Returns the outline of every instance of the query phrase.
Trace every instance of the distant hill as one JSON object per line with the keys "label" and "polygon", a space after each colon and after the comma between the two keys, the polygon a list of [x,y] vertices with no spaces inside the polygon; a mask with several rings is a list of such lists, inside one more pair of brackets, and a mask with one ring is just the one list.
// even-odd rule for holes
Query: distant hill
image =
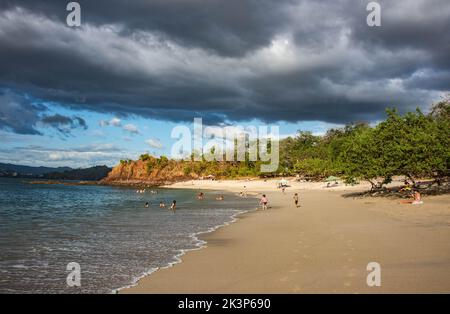
{"label": "distant hill", "polygon": [[53,172],[45,174],[44,178],[48,179],[59,180],[100,180],[106,177],[112,169],[106,166],[95,166],[90,168],[80,169],[74,169],[61,172]]}
{"label": "distant hill", "polygon": [[68,167],[36,167],[12,164],[0,163],[0,177],[8,177],[31,178],[37,178],[61,180],[100,180],[106,177],[112,169],[106,166],[97,166],[86,168],[75,169]]}
{"label": "distant hill", "polygon": [[19,165],[3,163],[0,163],[0,173],[13,173],[15,172],[20,175],[27,176],[39,176],[43,175],[47,173],[56,172],[62,172],[72,170],[72,168],[68,167],[60,167],[56,168],[48,167],[38,167]]}

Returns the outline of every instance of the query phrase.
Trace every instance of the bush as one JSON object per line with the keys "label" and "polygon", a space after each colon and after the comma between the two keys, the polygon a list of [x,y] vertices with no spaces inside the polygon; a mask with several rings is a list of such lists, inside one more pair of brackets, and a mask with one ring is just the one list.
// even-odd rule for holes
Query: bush
{"label": "bush", "polygon": [[141,155],[140,156],[140,160],[145,161],[149,160],[151,157],[149,154],[143,154]]}
{"label": "bush", "polygon": [[185,166],[183,170],[184,175],[187,176],[191,174],[192,170],[193,169],[189,166]]}

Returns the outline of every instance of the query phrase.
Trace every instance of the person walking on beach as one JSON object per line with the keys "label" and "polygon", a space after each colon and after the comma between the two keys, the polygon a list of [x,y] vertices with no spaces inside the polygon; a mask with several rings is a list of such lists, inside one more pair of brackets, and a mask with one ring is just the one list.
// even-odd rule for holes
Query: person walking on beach
{"label": "person walking on beach", "polygon": [[243,191],[243,197],[246,198],[247,196],[247,191],[246,186],[244,186]]}
{"label": "person walking on beach", "polygon": [[262,210],[266,210],[267,208],[268,200],[265,194],[263,194],[261,199],[260,201],[260,205],[262,205]]}
{"label": "person walking on beach", "polygon": [[297,208],[301,206],[299,204],[298,206],[299,198],[298,193],[295,193],[293,198],[294,200],[295,205]]}
{"label": "person walking on beach", "polygon": [[172,204],[170,208],[170,209],[174,214],[176,210],[176,200],[173,200]]}

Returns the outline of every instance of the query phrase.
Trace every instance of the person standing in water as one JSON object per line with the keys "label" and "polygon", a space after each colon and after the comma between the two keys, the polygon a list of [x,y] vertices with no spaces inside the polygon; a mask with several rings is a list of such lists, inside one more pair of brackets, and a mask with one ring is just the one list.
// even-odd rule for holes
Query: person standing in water
{"label": "person standing in water", "polygon": [[174,214],[176,210],[176,200],[173,200],[172,204],[170,208],[170,211],[171,209]]}
{"label": "person standing in water", "polygon": [[145,205],[146,208],[150,207],[149,206],[149,202],[146,202]]}
{"label": "person standing in water", "polygon": [[263,194],[261,199],[260,201],[260,205],[262,205],[262,210],[266,210],[267,208],[268,200],[265,194]]}
{"label": "person standing in water", "polygon": [[294,200],[295,205],[297,208],[301,206],[299,204],[298,206],[299,198],[298,193],[295,193],[293,198]]}
{"label": "person standing in water", "polygon": [[247,190],[246,186],[244,186],[243,191],[243,197],[246,198],[247,196]]}

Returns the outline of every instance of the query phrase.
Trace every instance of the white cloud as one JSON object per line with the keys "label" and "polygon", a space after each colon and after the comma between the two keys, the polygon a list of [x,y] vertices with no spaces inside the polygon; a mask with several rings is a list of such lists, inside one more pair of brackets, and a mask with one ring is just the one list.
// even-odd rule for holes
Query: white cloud
{"label": "white cloud", "polygon": [[118,127],[121,126],[121,120],[118,118],[112,118],[109,122],[110,125]]}
{"label": "white cloud", "polygon": [[34,145],[19,147],[12,149],[0,149],[0,162],[12,163],[17,164],[35,166],[36,164],[51,167],[68,166],[73,168],[84,167],[88,167],[96,165],[102,165],[113,166],[117,164],[120,159],[137,159],[139,152],[131,151],[127,151],[112,144],[108,143],[95,143],[69,149],[50,148]]}
{"label": "white cloud", "polygon": [[136,125],[132,124],[127,124],[123,126],[123,129],[128,132],[132,134],[138,134],[139,132],[139,131]]}
{"label": "white cloud", "polygon": [[162,143],[161,143],[159,139],[149,139],[144,142],[146,143],[150,146],[154,148],[161,149],[164,147]]}

